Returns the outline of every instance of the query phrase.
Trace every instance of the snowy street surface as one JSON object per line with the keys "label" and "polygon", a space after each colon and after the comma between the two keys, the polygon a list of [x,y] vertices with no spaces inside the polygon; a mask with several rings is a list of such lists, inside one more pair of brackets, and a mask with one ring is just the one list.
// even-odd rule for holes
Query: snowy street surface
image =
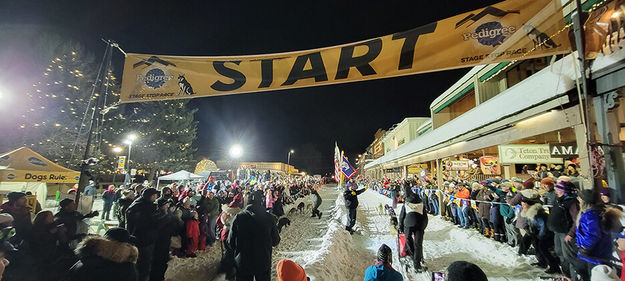
{"label": "snowy street surface", "polygon": [[[391,233],[389,216],[379,212],[378,205],[391,204],[391,200],[370,190],[359,196],[360,202],[356,228],[361,230],[351,236],[344,228],[346,213],[341,191],[332,185],[326,185],[318,191],[324,200],[320,208],[323,213],[322,219],[310,218],[310,211],[304,214],[297,213],[291,217],[291,225],[282,230],[280,243],[273,251],[273,281],[276,277],[276,263],[282,259],[290,259],[303,266],[311,280],[316,281],[345,280],[350,281],[363,280],[365,269],[374,263],[377,250],[381,244],[385,243],[393,249],[393,267],[404,275],[405,280],[430,281],[432,271],[443,271],[452,261],[463,260],[475,263],[482,268],[490,280],[544,280],[546,274],[540,269],[529,265],[536,260],[532,257],[519,257],[516,253],[516,249],[482,236],[477,231],[458,228],[452,224],[437,217],[430,216],[429,224],[426,230],[424,242],[424,255],[429,271],[424,273],[406,272],[399,263],[395,238]],[[183,280],[187,281],[224,280],[223,276],[216,275],[221,253],[219,243],[203,252],[198,252],[198,258],[173,258],[166,274],[166,280]],[[398,214],[402,205],[398,205]]]}

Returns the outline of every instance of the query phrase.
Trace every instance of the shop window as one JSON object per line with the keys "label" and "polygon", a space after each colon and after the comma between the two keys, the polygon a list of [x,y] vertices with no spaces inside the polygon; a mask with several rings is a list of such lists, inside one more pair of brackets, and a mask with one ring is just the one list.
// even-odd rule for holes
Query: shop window
{"label": "shop window", "polygon": [[460,116],[475,107],[476,107],[475,98],[475,90],[471,89],[461,97],[434,115],[433,122],[434,128],[437,128],[450,121]]}
{"label": "shop window", "polygon": [[548,66],[549,61],[547,60],[551,57],[545,57],[539,58],[526,60],[512,67],[506,72],[507,86],[511,87],[515,85],[541,70]]}

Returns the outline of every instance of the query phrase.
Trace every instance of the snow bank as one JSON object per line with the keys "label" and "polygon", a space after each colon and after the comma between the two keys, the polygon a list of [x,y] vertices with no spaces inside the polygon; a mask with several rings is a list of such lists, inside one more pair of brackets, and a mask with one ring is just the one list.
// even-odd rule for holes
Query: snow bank
{"label": "snow bank", "polygon": [[[483,236],[477,231],[470,229],[461,229],[437,216],[429,216],[429,222],[426,230],[423,244],[424,252],[424,260],[429,271],[419,274],[412,271],[406,271],[400,264],[396,253],[397,249],[395,237],[390,232],[390,223],[387,215],[381,214],[376,210],[374,215],[368,217],[369,222],[368,229],[373,232],[368,236],[370,240],[368,249],[375,251],[384,242],[392,248],[394,255],[393,266],[404,275],[405,280],[420,280],[427,281],[431,280],[431,272],[440,271],[445,271],[448,265],[455,261],[463,260],[477,264],[486,274],[491,281],[504,280],[543,280],[549,276],[540,269],[530,265],[537,260],[533,257],[526,256],[522,257],[518,256],[517,249]],[[360,197],[361,208],[372,210],[377,209],[379,204],[386,204],[391,205],[391,199],[369,190]],[[399,215],[401,208],[401,203],[395,212]]]}
{"label": "snow bank", "polygon": [[168,265],[168,269],[165,275],[165,281],[178,281],[182,280],[187,281],[205,281],[214,280],[217,274],[221,257],[221,250],[219,242],[217,242],[211,247],[207,247],[206,251],[197,251],[197,258],[183,258],[173,257]]}

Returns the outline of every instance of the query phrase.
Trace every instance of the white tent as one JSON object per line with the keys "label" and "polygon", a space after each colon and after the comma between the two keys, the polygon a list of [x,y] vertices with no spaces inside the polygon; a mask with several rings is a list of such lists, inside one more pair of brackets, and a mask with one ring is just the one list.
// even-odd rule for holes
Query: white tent
{"label": "white tent", "polygon": [[157,189],[160,182],[160,180],[178,181],[185,180],[196,180],[204,179],[204,177],[196,174],[194,174],[184,170],[181,170],[181,171],[171,174],[163,176],[158,177],[157,185]]}

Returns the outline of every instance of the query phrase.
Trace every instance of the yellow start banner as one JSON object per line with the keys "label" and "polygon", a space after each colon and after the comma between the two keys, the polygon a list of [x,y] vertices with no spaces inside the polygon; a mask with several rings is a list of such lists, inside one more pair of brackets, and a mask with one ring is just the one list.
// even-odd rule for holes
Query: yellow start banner
{"label": "yellow start banner", "polygon": [[354,43],[318,49],[275,54],[219,57],[198,57],[140,54],[129,53],[125,60],[121,93],[121,102],[133,102],[201,97],[306,87],[385,78],[451,69],[565,53],[571,51],[560,0],[509,0],[497,4],[442,20],[407,31]]}

